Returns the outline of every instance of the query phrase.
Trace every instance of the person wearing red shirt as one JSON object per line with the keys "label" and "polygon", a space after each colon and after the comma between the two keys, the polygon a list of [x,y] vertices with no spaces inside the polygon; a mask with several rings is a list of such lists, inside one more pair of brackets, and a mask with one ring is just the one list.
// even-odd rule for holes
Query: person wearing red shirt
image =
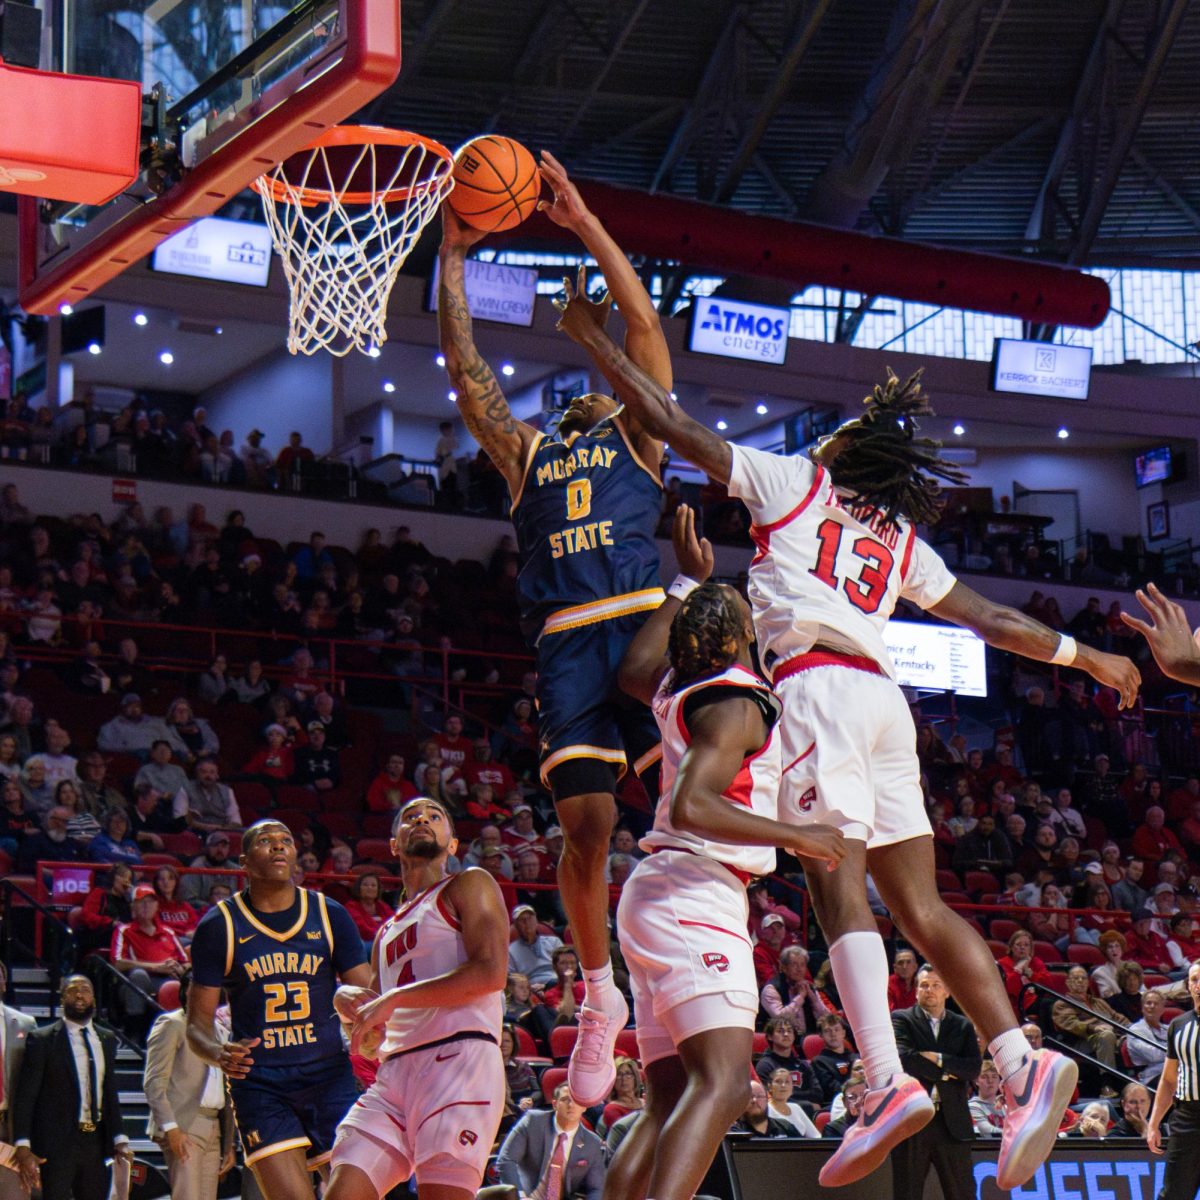
{"label": "person wearing red shirt", "polygon": [[995,749],[995,763],[983,768],[980,774],[980,780],[990,789],[992,784],[998,780],[1002,781],[1007,790],[1014,791],[1019,788],[1023,781],[1022,773],[1014,767],[1012,761],[1012,750],[1008,747],[1002,746]]}
{"label": "person wearing red shirt", "polygon": [[[585,988],[584,982],[579,978],[578,956],[573,947],[561,946],[552,952],[551,961],[556,973],[556,982],[546,987],[542,993],[543,1003],[551,1009],[560,1009],[560,1015],[574,1017],[574,1008],[583,1003]],[[569,984],[575,1006],[563,1005],[564,996]],[[570,1015],[563,1011],[564,1007],[572,1009]]]}
{"label": "person wearing red shirt", "polygon": [[1132,929],[1126,936],[1128,958],[1142,966],[1145,971],[1167,974],[1174,969],[1166,939],[1152,929],[1153,914],[1150,909],[1143,908],[1136,911],[1133,915]]}
{"label": "person wearing red shirt", "polygon": [[1006,989],[1013,1002],[1014,1011],[1018,1011],[1020,996],[1026,984],[1032,983],[1051,986],[1051,979],[1045,962],[1033,954],[1034,942],[1031,932],[1019,928],[1008,939],[1008,953],[997,961],[1003,977]]}
{"label": "person wearing red shirt", "polygon": [[478,738],[472,744],[473,758],[463,765],[462,772],[470,788],[479,783],[486,783],[493,788],[494,794],[503,796],[514,790],[516,785],[511,769],[505,764],[493,760],[491,743],[485,738]]}
{"label": "person wearing red shirt", "polygon": [[887,987],[888,1004],[890,1011],[913,1007],[916,1003],[916,977],[918,966],[916,954],[910,949],[901,949],[896,952],[893,962],[893,972],[889,975]]}
{"label": "person wearing red shirt", "polygon": [[368,948],[373,942],[381,926],[394,915],[394,910],[382,900],[382,884],[379,876],[372,873],[363,873],[350,886],[351,897],[344,905]]}
{"label": "person wearing red shirt", "polygon": [[172,865],[164,864],[155,872],[154,887],[158,900],[158,920],[175,932],[185,944],[190,940],[190,936],[198,923],[199,914],[192,906],[178,896],[180,875]]}
{"label": "person wearing red shirt", "polygon": [[109,886],[95,886],[89,892],[83,903],[80,920],[82,927],[78,935],[81,957],[91,951],[109,945],[113,932],[117,925],[130,919],[131,915],[130,901],[133,888],[133,877],[131,869],[127,864],[116,864],[109,870]]}
{"label": "person wearing red shirt", "polygon": [[761,920],[758,939],[753,951],[753,959],[756,976],[760,989],[768,983],[779,970],[781,952],[787,936],[786,926],[782,917],[774,913],[770,913]]}
{"label": "person wearing red shirt", "polygon": [[366,796],[367,809],[372,812],[383,813],[397,810],[420,794],[415,786],[405,778],[405,757],[399,754],[393,754],[388,757],[385,767],[369,785]]}
{"label": "person wearing red shirt", "polygon": [[[161,986],[170,979],[179,979],[187,968],[188,954],[175,933],[157,918],[158,902],[154,886],[139,883],[132,892],[132,921],[117,925],[113,933],[110,951],[111,963],[141,992],[155,998]],[[121,989],[119,1002],[135,1031],[140,1031],[148,1015],[148,1003],[140,993],[132,989]]]}
{"label": "person wearing red shirt", "polygon": [[470,756],[471,746],[470,740],[463,735],[463,722],[461,717],[452,714],[446,717],[443,731],[435,736],[435,740],[441,751],[442,761],[444,765],[462,772]]}
{"label": "person wearing red shirt", "polygon": [[243,774],[262,776],[282,782],[288,782],[293,776],[295,770],[293,750],[286,744],[288,733],[282,725],[272,724],[266,730],[267,746],[259,750],[243,767]]}
{"label": "person wearing red shirt", "polygon": [[514,806],[511,812],[511,821],[503,825],[501,831],[502,843],[507,847],[518,849],[540,845],[540,839],[534,826],[533,811],[529,805],[521,803]]}
{"label": "person wearing red shirt", "polygon": [[1173,822],[1182,820],[1194,811],[1194,806],[1200,799],[1200,775],[1192,774],[1187,777],[1183,786],[1175,789],[1169,795],[1167,805],[1167,815]]}
{"label": "person wearing red shirt", "polygon": [[471,787],[469,797],[465,805],[467,816],[473,820],[486,821],[505,821],[512,815],[509,810],[496,802],[491,784],[480,783]]}
{"label": "person wearing red shirt", "polygon": [[1136,829],[1132,839],[1132,853],[1150,862],[1159,862],[1169,850],[1174,849],[1183,853],[1183,849],[1178,838],[1173,831],[1164,826],[1165,814],[1163,808],[1153,804],[1146,811],[1144,823]]}

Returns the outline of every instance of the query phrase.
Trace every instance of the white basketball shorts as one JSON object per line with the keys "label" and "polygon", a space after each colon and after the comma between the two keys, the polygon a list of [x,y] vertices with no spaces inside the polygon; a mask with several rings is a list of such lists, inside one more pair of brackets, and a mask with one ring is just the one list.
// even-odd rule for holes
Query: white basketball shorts
{"label": "white basketball shorts", "polygon": [[781,678],[775,688],[784,708],[780,728],[783,764],[779,808],[779,819],[792,824],[827,823],[874,848],[932,833],[921,790],[913,720],[901,688],[885,675],[837,664],[815,666]]}
{"label": "white basketball shorts", "polygon": [[362,1168],[381,1197],[415,1174],[418,1182],[477,1191],[480,1185],[504,1110],[506,1089],[504,1068],[498,1045],[484,1040],[463,1039],[392,1057],[381,1064],[375,1083],[352,1106],[339,1127],[331,1159],[333,1170],[343,1161]]}
{"label": "white basketball shorts", "polygon": [[747,923],[748,905],[745,886],[724,865],[704,856],[666,849],[643,858],[623,888],[617,915],[619,943],[630,975],[640,1056],[643,1064],[672,1055],[680,1041],[713,1028],[753,1028],[758,1008],[758,990]]}

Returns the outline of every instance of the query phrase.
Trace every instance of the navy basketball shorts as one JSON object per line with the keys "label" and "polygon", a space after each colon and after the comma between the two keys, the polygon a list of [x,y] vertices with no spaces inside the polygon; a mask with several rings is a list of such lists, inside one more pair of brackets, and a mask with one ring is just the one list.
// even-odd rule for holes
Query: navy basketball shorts
{"label": "navy basketball shorts", "polygon": [[310,1167],[329,1159],[338,1126],[360,1094],[348,1056],[339,1055],[332,1059],[284,1067],[252,1067],[248,1078],[229,1080],[229,1089],[248,1167],[270,1155],[297,1148],[305,1150]]}
{"label": "navy basketball shorts", "polygon": [[661,755],[657,725],[649,709],[618,689],[617,672],[629,644],[649,614],[636,613],[552,633],[543,633],[537,651],[540,772],[543,784],[551,789],[556,801],[576,795],[615,792],[616,783],[631,765],[645,785],[653,803],[657,798],[658,765]]}

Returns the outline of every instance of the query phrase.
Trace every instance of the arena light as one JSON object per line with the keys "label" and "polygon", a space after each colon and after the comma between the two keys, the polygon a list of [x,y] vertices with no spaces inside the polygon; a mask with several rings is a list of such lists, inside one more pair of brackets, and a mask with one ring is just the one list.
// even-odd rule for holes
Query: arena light
{"label": "arena light", "polygon": [[1065,426],[1059,428],[1057,431],[1057,439],[1064,440],[1070,437],[1069,431]]}
{"label": "arena light", "polygon": [[965,426],[960,423],[956,423],[953,428],[953,434],[958,437],[964,436],[966,431]]}
{"label": "arena light", "polygon": [[59,305],[58,313],[63,316],[70,316],[74,311],[73,306],[68,303],[64,302]]}
{"label": "arena light", "polygon": [[728,426],[727,422],[723,419],[716,422],[716,429],[723,432],[723,431],[727,430]]}
{"label": "arena light", "polygon": [[395,392],[396,389],[394,384],[390,381],[385,381],[382,386],[385,393],[391,394]]}
{"label": "arena light", "polygon": [[163,350],[159,355],[159,359],[162,364],[168,366],[172,365],[174,361],[174,356],[172,352],[168,350]]}
{"label": "arena light", "polygon": [[447,394],[448,400],[453,403],[456,403],[458,396],[457,392],[454,390],[450,390]]}
{"label": "arena light", "polygon": [[381,349],[377,346],[374,345],[369,347],[366,353],[371,358],[376,359],[381,356]]}
{"label": "arena light", "polygon": [[135,324],[140,327],[144,327],[148,325],[149,319],[145,312],[140,312],[135,313],[132,319]]}
{"label": "arena light", "polygon": [[759,402],[755,410],[757,415],[763,416],[768,414],[769,410],[768,406],[764,403]]}
{"label": "arena light", "polygon": [[96,356],[100,355],[102,351],[102,348],[98,342],[90,342],[87,348],[90,355]]}
{"label": "arena light", "polygon": [[515,367],[510,363],[504,363],[501,368],[501,373],[507,377],[512,377],[515,373]]}
{"label": "arena light", "polygon": [[440,368],[444,368],[446,364],[445,356],[439,353],[435,359],[436,365]]}

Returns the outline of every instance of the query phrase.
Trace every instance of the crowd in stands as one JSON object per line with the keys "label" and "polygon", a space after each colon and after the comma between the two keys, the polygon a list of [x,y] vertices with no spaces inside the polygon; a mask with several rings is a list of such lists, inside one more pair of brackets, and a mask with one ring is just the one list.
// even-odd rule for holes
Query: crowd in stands
{"label": "crowd in stands", "polygon": [[[397,902],[387,841],[396,810],[416,794],[437,796],[455,816],[460,842],[452,869],[476,864],[496,877],[512,917],[506,1048],[513,1113],[551,1103],[572,1041],[583,987],[554,879],[562,838],[536,774],[535,680],[521,654],[515,614],[515,553],[507,538],[488,564],[448,562],[401,531],[390,547],[369,530],[357,551],[329,546],[318,532],[286,548],[252,533],[252,521],[236,510],[219,529],[197,503],[183,520],[131,506],[109,525],[98,516],[34,517],[11,483],[0,497],[0,868],[31,883],[40,862],[99,867],[95,885],[70,917],[82,968],[105,958],[137,988],[102,988],[110,1016],[135,1040],[143,1035],[163,984],[179,977],[199,914],[240,886],[235,864],[238,831],[266,814],[288,823],[299,841],[298,875],[344,903],[368,943]],[[1184,997],[1179,981],[1200,947],[1200,776],[1148,754],[1104,689],[1027,664],[1010,663],[1012,728],[984,747],[918,718],[916,735],[943,890],[990,939],[1016,1009],[1036,1033],[1088,1053],[1083,1103],[1123,1097],[1108,1121],[1137,1127],[1141,1094],[1157,1077],[1170,1009]],[[759,1082],[739,1126],[757,1135],[834,1136],[854,1120],[864,1087],[853,1040],[795,862],[782,857],[780,874],[750,888],[750,929],[762,1001],[754,1064]],[[642,1100],[635,1041],[627,1033],[614,1096],[586,1118],[601,1134],[619,1137]],[[614,832],[608,869],[615,893],[637,863],[646,805],[630,810]],[[913,1005],[918,961],[876,907],[896,957],[888,997],[894,1010]],[[1000,1125],[993,1068],[986,1062],[975,1095],[976,1130],[990,1137]],[[1118,635],[1090,604],[1070,625],[1081,640]],[[452,684],[471,704],[447,710],[443,688]],[[1097,1112],[1072,1116],[1078,1132],[1097,1128]],[[627,981],[614,932],[616,976]]]}

